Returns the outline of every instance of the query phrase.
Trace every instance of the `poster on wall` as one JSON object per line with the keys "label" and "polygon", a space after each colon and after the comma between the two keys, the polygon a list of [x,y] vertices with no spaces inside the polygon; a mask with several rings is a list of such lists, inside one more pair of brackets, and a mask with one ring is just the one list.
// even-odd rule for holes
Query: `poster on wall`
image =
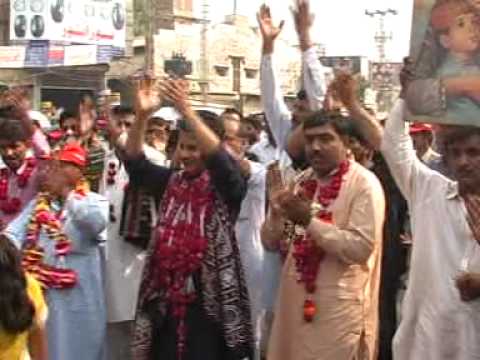
{"label": "poster on wall", "polygon": [[410,55],[414,63],[414,73],[415,79],[411,85],[407,102],[411,115],[409,120],[421,122],[460,125],[469,125],[480,126],[480,23],[478,19],[480,15],[480,0],[415,0]]}
{"label": "poster on wall", "polygon": [[11,40],[45,40],[84,44],[107,45],[125,48],[126,24],[126,11],[125,0],[10,0]]}

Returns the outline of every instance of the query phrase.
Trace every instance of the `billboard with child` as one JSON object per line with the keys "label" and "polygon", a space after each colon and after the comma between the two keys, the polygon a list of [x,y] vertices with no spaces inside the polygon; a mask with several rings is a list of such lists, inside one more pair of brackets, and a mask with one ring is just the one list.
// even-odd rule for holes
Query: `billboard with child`
{"label": "billboard with child", "polygon": [[407,99],[412,121],[459,125],[471,125],[480,126],[480,0],[415,0],[411,47],[411,58],[414,62],[413,75],[414,80],[410,84]]}

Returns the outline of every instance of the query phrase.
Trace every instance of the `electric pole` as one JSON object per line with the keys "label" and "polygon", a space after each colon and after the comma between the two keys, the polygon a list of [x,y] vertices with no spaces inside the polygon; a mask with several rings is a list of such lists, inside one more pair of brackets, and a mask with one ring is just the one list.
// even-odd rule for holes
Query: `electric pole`
{"label": "electric pole", "polygon": [[385,20],[386,16],[390,15],[394,16],[398,15],[398,11],[394,9],[379,10],[377,9],[370,11],[365,9],[365,15],[369,16],[373,18],[378,17],[379,21],[378,29],[375,35],[375,40],[379,53],[379,61],[383,63],[386,62],[386,45],[389,41],[393,39],[392,33],[387,34],[385,27]]}
{"label": "electric pole", "polygon": [[154,59],[154,50],[155,46],[154,41],[154,36],[156,29],[156,25],[155,21],[156,15],[156,0],[143,0],[144,9],[145,11],[144,13],[147,18],[146,24],[145,35],[145,67],[147,72],[151,72],[153,74],[155,70],[154,67],[155,62]]}
{"label": "electric pole", "polygon": [[208,0],[203,0],[202,7],[202,21],[201,44],[201,71],[199,84],[201,88],[202,98],[202,103],[207,104],[209,100],[209,69],[208,48],[208,44],[209,6]]}
{"label": "electric pole", "polygon": [[[394,38],[391,33],[387,34],[385,27],[385,18],[390,15],[394,16],[398,15],[398,11],[394,9],[379,10],[377,9],[372,11],[366,10],[364,14],[373,18],[377,17],[379,19],[378,28],[374,38],[378,48],[380,64],[384,64],[387,62],[386,51],[386,44]],[[389,111],[393,104],[393,84],[390,80],[384,79],[380,85],[377,95],[377,100],[378,108],[382,111]]]}

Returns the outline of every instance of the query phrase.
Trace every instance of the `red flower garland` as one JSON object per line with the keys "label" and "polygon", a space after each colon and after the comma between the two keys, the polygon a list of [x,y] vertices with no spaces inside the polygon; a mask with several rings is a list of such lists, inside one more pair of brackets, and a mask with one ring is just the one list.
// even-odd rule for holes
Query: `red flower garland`
{"label": "red flower garland", "polygon": [[[203,234],[202,228],[203,223],[202,219],[212,215],[214,199],[214,194],[210,187],[210,177],[206,171],[201,176],[193,180],[184,179],[183,174],[173,181],[167,192],[164,200],[168,204],[174,203],[179,206],[173,206],[160,223],[155,250],[156,274],[158,285],[165,293],[166,299],[171,305],[172,316],[177,320],[177,357],[181,360],[185,352],[187,330],[185,320],[188,306],[196,299],[196,295],[190,283],[192,275],[200,269],[208,243],[207,239]],[[187,216],[187,206],[191,209],[191,216]],[[178,216],[183,205],[183,216]]]}
{"label": "red flower garland", "polygon": [[[293,242],[294,249],[293,256],[298,276],[298,282],[304,284],[307,294],[307,298],[304,303],[304,319],[307,323],[313,321],[317,311],[316,305],[313,299],[313,295],[316,291],[316,282],[321,264],[325,256],[324,250],[317,246],[307,233],[297,236]],[[329,223],[333,223],[333,215],[330,211],[326,210],[338,197],[343,181],[344,176],[349,170],[350,163],[347,160],[340,165],[338,169],[334,174],[330,183],[324,186],[319,186],[318,180],[310,180],[302,182],[300,186],[304,195],[309,199],[322,205],[322,210],[318,211],[315,216],[316,218]]]}
{"label": "red flower garland", "polygon": [[[2,212],[9,215],[18,213],[22,209],[22,204],[20,198],[16,197],[10,198],[8,197],[9,193],[9,176],[10,172],[7,168],[0,170],[0,208]],[[25,188],[28,184],[32,174],[36,166],[36,162],[35,158],[27,158],[25,161],[25,167],[21,174],[18,175],[17,180],[17,186],[21,189]]]}
{"label": "red flower garland", "polygon": [[[56,267],[43,263],[45,253],[43,248],[38,244],[41,230],[43,229],[51,240],[55,241],[55,254],[58,258],[62,258],[68,255],[71,251],[71,241],[63,231],[63,226],[61,222],[61,214],[56,214],[50,209],[51,202],[47,193],[40,193],[37,197],[37,202],[27,227],[26,242],[23,250],[22,265],[25,270],[33,275],[41,284],[44,288],[65,289],[74,287],[78,281],[76,272],[71,269]],[[88,191],[87,183],[81,182],[74,191],[74,195],[80,197],[85,197]]]}

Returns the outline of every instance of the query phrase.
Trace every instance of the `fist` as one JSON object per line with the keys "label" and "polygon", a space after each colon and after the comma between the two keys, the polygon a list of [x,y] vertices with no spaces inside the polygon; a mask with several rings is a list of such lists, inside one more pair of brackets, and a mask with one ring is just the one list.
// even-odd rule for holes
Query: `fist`
{"label": "fist", "polygon": [[461,296],[462,301],[469,302],[480,298],[480,273],[464,273],[456,279],[456,285],[460,293],[460,298]]}

